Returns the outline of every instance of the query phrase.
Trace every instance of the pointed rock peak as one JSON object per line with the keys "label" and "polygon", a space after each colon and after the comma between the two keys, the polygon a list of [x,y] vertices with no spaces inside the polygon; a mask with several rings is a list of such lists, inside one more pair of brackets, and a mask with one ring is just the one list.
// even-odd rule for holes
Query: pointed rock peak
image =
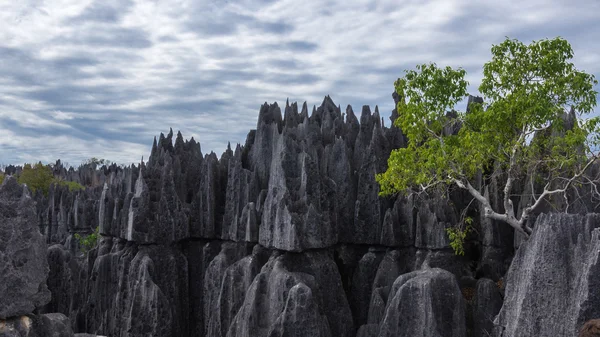
{"label": "pointed rock peak", "polygon": [[175,144],[175,148],[176,152],[180,152],[184,151],[185,143],[182,135],[180,131],[178,131],[176,138]]}
{"label": "pointed rock peak", "polygon": [[156,155],[157,149],[157,139],[155,135],[153,142],[151,152],[151,156]]}
{"label": "pointed rock peak", "polygon": [[354,116],[354,113],[351,105],[349,105],[351,104],[347,105],[346,111],[346,115],[350,116]]}
{"label": "pointed rock peak", "polygon": [[289,96],[286,100],[286,109],[289,108]]}
{"label": "pointed rock peak", "polygon": [[308,102],[304,101],[300,115],[301,115],[302,119],[305,119],[303,118],[308,117],[308,110],[307,103]]}
{"label": "pointed rock peak", "polygon": [[469,95],[467,103],[466,112],[469,113],[472,109],[472,105],[475,104],[483,104],[483,102],[484,102],[482,97]]}
{"label": "pointed rock peak", "polygon": [[379,113],[378,107],[376,105],[375,109],[374,114],[373,112],[372,118],[374,122],[374,123],[377,127],[381,127],[381,119]]}
{"label": "pointed rock peak", "polygon": [[371,110],[369,105],[363,105],[361,113],[361,120],[363,116],[371,116]]}
{"label": "pointed rock peak", "polygon": [[362,125],[371,125],[372,121],[371,118],[372,114],[369,105],[363,105],[361,113],[360,120],[361,127],[362,129]]}
{"label": "pointed rock peak", "polygon": [[231,144],[232,143],[228,142],[227,147],[227,151],[231,151]]}
{"label": "pointed rock peak", "polygon": [[167,138],[172,139],[173,135],[173,130],[171,127],[168,135]]}
{"label": "pointed rock peak", "polygon": [[395,90],[392,94],[392,97],[395,103],[395,105],[397,105],[399,101],[399,96],[397,92]]}

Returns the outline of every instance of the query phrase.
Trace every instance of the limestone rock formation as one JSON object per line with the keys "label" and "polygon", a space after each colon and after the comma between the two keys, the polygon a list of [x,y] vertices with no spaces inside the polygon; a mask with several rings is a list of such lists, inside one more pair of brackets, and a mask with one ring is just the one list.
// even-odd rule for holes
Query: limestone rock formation
{"label": "limestone rock formation", "polygon": [[436,336],[461,337],[466,336],[466,331],[464,309],[464,301],[457,282],[453,274],[440,269],[426,269],[402,275],[395,281],[390,292],[387,306],[380,327],[379,336],[395,336],[432,337]]}
{"label": "limestone rock formation", "polygon": [[[47,196],[35,194],[36,205],[10,177],[0,189],[0,231],[0,257],[7,256],[16,263],[0,264],[0,279],[17,275],[6,271],[35,261],[27,255],[44,256],[33,270],[31,286],[19,288],[20,296],[0,296],[0,310],[10,311],[9,315],[27,315],[37,307],[38,313],[59,312],[70,318],[73,331],[108,336],[282,336],[437,336],[518,336],[560,332],[569,337],[584,320],[599,315],[596,262],[599,244],[596,216],[540,216],[532,237],[520,247],[510,226],[486,219],[464,191],[452,189],[445,195],[380,197],[375,174],[385,171],[390,150],[406,145],[406,139],[397,126],[386,127],[377,108],[363,107],[358,117],[349,105],[345,113],[328,97],[309,114],[308,106],[262,104],[256,128],[248,133],[245,143],[227,147],[220,157],[214,153],[202,154],[199,144],[171,131],[155,139],[148,160],[128,167],[87,165],[67,169],[59,162],[53,167],[56,176],[85,185],[84,191],[73,191],[54,185]],[[473,218],[473,229],[465,244],[465,256],[457,257],[450,247],[445,228],[456,225],[465,214]],[[477,183],[495,208],[502,209],[501,177],[486,178],[483,173]],[[95,248],[83,253],[75,234],[86,235],[98,227],[100,237]],[[38,224],[49,246],[48,251],[50,297],[38,272],[44,270],[46,247],[36,228]],[[20,229],[20,238],[35,241],[27,251],[18,246],[22,240],[8,240],[6,225]],[[516,248],[517,253],[509,275],[505,275]],[[15,286],[9,281],[0,283],[0,290]],[[460,125],[452,125],[446,132],[455,133]],[[20,310],[5,309],[16,303]],[[543,321],[548,312],[553,322]],[[526,201],[514,199],[516,206]],[[17,173],[17,166],[6,170]],[[30,320],[45,318],[30,315]]]}
{"label": "limestone rock formation", "polygon": [[544,214],[538,217],[532,234],[528,240],[521,245],[507,274],[504,305],[496,319],[496,336],[508,337],[530,335],[547,336],[545,335],[576,336],[583,323],[590,319],[600,317],[600,308],[599,304],[600,284],[597,279],[600,272],[600,228],[600,214],[590,214],[586,216],[562,214]]}
{"label": "limestone rock formation", "polygon": [[50,301],[51,296],[46,284],[49,270],[44,239],[37,226],[37,222],[35,203],[26,187],[19,185],[15,178],[7,177],[0,187],[0,319],[29,314],[35,309],[44,305]]}
{"label": "limestone rock formation", "polygon": [[58,313],[50,313],[52,314],[20,316],[4,320],[0,320],[0,337],[46,337],[50,336],[55,337],[73,337],[74,335],[70,325],[69,318],[62,314]]}

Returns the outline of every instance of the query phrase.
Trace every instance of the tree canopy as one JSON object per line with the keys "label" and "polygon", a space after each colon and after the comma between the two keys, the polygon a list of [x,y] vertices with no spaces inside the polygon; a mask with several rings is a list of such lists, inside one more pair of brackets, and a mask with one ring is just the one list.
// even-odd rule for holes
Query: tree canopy
{"label": "tree canopy", "polygon": [[[388,161],[388,171],[376,176],[383,196],[398,193],[420,193],[435,187],[454,185],[466,190],[483,205],[486,217],[506,222],[527,236],[532,231],[527,225],[528,217],[548,195],[563,193],[584,177],[584,173],[597,157],[600,140],[598,132],[599,117],[581,118],[592,111],[596,105],[595,77],[577,69],[572,62],[573,51],[569,43],[561,38],[534,41],[528,45],[516,40],[508,38],[491,49],[492,59],[483,66],[483,77],[479,90],[484,99],[483,103],[470,105],[468,111],[457,112],[452,110],[467,94],[466,70],[448,67],[440,68],[434,63],[418,65],[415,70],[407,70],[405,76],[395,81],[395,88],[400,98],[397,106],[398,117],[395,123],[408,138],[407,147],[393,150]],[[518,215],[510,197],[516,180],[524,174],[534,174],[540,176],[546,184],[542,192],[532,191],[534,201]],[[474,183],[477,175],[482,172],[503,177],[503,210],[493,209],[481,186]],[[580,116],[571,128],[565,128],[564,118],[570,112]]]}

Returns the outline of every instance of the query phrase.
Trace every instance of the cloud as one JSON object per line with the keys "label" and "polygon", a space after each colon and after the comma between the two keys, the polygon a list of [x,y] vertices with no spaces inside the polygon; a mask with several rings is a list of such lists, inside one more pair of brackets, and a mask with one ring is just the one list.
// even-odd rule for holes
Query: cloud
{"label": "cloud", "polygon": [[92,156],[124,163],[136,162],[148,154],[153,136],[172,128],[200,141],[204,152],[222,153],[228,141],[243,143],[249,130],[255,127],[260,103],[278,101],[282,106],[287,98],[317,106],[327,94],[343,107],[351,104],[357,112],[364,105],[378,105],[387,125],[393,105],[392,94],[394,81],[407,69],[413,69],[416,64],[433,61],[441,65],[461,66],[468,71],[469,91],[476,95],[483,65],[490,57],[490,47],[504,40],[505,36],[528,42],[548,37],[563,36],[573,45],[576,67],[600,77],[600,47],[593,43],[599,35],[600,2],[593,0],[577,0],[567,3],[561,0],[507,1],[502,2],[451,0],[358,1],[224,0],[163,2],[135,0],[121,1],[27,0],[0,4],[0,21],[7,23],[0,28],[0,131],[4,136],[0,142],[0,163],[22,163],[26,161],[53,161],[60,158],[75,165]]}

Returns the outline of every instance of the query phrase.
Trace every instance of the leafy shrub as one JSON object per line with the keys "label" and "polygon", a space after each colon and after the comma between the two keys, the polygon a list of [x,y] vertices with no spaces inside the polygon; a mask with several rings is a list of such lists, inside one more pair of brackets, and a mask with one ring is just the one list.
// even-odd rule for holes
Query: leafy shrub
{"label": "leafy shrub", "polygon": [[99,227],[98,225],[93,233],[83,236],[77,233],[73,236],[77,239],[81,247],[81,251],[84,253],[88,252],[96,246],[99,236]]}
{"label": "leafy shrub", "polygon": [[0,172],[0,185],[2,184],[5,177],[5,176],[4,174]]}
{"label": "leafy shrub", "polygon": [[64,181],[56,179],[55,179],[54,183],[55,183],[62,186],[67,186],[69,190],[69,191],[73,192],[83,190],[85,190],[85,187],[77,182],[73,181]]}
{"label": "leafy shrub", "polygon": [[450,240],[450,245],[454,251],[456,255],[464,255],[464,243],[467,236],[471,230],[470,220],[469,223],[464,229],[459,227],[452,227],[446,228],[446,232]]}

